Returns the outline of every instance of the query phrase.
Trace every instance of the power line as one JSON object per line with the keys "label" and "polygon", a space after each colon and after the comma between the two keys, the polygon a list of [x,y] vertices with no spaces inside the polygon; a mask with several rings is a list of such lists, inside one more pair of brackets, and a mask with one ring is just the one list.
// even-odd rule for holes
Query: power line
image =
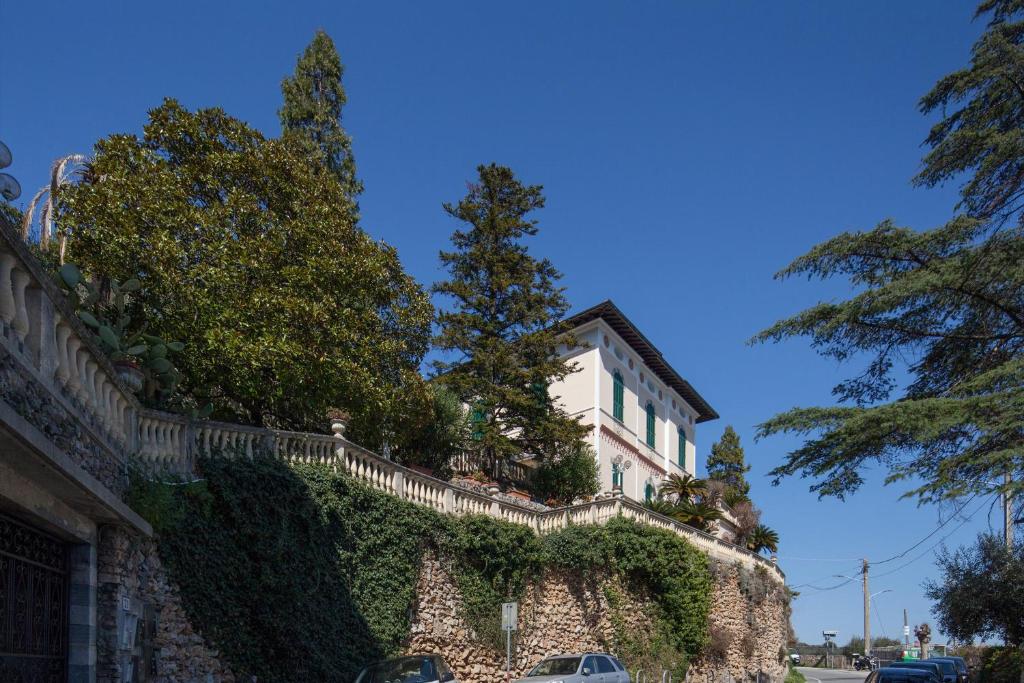
{"label": "power line", "polygon": [[962,527],[969,521],[982,509],[983,509],[988,501],[986,500],[964,519],[946,535],[941,538],[934,544],[928,548],[922,553],[905,563],[892,570],[876,575],[875,579],[893,574],[914,563],[926,556]]}
{"label": "power line", "polygon": [[809,561],[832,562],[841,562],[860,561],[860,558],[811,558],[787,556],[778,556],[779,560],[794,561]]}
{"label": "power line", "polygon": [[979,495],[975,493],[961,506],[941,523],[930,531],[927,536],[917,543],[914,544],[902,552],[877,562],[871,562],[872,565],[884,564],[904,557],[912,550],[920,546],[938,533],[943,527],[950,522],[969,505]]}

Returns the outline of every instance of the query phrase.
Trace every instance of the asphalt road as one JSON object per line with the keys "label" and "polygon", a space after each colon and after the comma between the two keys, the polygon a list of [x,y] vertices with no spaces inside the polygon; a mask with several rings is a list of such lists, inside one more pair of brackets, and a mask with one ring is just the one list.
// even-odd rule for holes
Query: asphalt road
{"label": "asphalt road", "polygon": [[809,683],[845,682],[850,683],[861,683],[869,673],[865,671],[861,672],[854,671],[836,670],[802,667],[798,667],[798,670],[805,676]]}

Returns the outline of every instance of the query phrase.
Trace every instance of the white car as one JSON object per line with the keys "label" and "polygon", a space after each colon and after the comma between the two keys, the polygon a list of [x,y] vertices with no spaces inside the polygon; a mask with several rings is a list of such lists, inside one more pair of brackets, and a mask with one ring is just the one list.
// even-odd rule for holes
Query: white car
{"label": "white car", "polygon": [[801,665],[801,657],[799,653],[791,653],[789,656],[791,662],[795,665]]}

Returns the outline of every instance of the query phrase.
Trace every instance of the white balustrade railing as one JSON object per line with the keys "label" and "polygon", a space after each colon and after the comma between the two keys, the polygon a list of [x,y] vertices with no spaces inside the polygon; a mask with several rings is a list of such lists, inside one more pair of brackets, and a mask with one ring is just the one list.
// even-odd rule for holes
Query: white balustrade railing
{"label": "white balustrade railing", "polygon": [[148,461],[182,473],[191,472],[198,454],[223,452],[225,457],[252,457],[258,453],[270,454],[290,462],[318,462],[327,463],[374,488],[440,512],[457,515],[487,515],[527,526],[543,535],[575,525],[602,524],[621,516],[651,527],[662,528],[688,540],[701,550],[716,559],[741,563],[749,567],[760,566],[770,570],[781,580],[783,575],[776,565],[763,557],[652,511],[629,499],[608,498],[573,506],[540,512],[531,507],[459,487],[395,463],[343,438],[340,433],[331,436],[262,429],[209,421],[188,421],[178,416],[144,410],[140,419],[139,454]]}
{"label": "white balustrade railing", "polygon": [[50,394],[121,459],[135,447],[134,439],[139,402],[120,381],[112,364],[93,342],[93,333],[82,324],[68,304],[63,293],[28,252],[18,234],[5,223],[0,223],[0,313],[0,342],[28,375],[48,390]]}
{"label": "white balustrade railing", "polygon": [[[0,220],[0,343],[27,371],[121,459],[133,454],[145,467],[187,475],[195,472],[196,459],[203,454],[244,458],[266,453],[290,462],[325,462],[374,488],[445,513],[460,515],[481,514],[525,525],[542,534],[581,524],[603,524],[618,515],[670,531],[688,540],[713,557],[769,568],[781,579],[782,571],[763,557],[655,513],[628,499],[606,499],[540,513],[531,507],[464,489],[394,463],[344,439],[340,432],[332,436],[264,429],[204,420],[142,409],[137,399],[118,378],[116,370],[94,342],[92,333],[77,318],[60,290],[42,270],[15,232]],[[469,456],[455,464],[466,469],[479,468],[480,463]],[[526,479],[526,467],[514,463],[512,474]]]}

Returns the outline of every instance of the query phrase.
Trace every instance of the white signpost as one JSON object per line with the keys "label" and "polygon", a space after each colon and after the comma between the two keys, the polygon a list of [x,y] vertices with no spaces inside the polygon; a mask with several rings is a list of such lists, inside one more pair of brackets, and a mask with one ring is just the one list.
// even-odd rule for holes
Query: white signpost
{"label": "white signpost", "polygon": [[506,683],[510,680],[511,652],[511,632],[517,630],[518,614],[518,602],[508,602],[502,604],[502,622],[501,627],[506,633],[507,648],[506,671]]}

